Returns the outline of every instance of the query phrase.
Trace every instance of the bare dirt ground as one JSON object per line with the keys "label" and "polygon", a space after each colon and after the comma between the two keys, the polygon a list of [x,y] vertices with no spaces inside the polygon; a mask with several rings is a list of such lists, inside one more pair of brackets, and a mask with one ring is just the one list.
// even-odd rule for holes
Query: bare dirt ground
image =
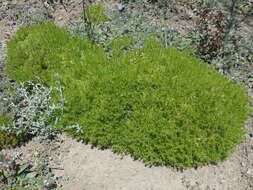
{"label": "bare dirt ground", "polygon": [[[108,150],[100,150],[84,144],[64,135],[60,136],[59,148],[55,152],[40,144],[35,139],[23,146],[9,150],[3,150],[5,153],[10,154],[17,151],[21,152],[25,155],[23,159],[29,159],[37,151],[45,151],[52,152],[52,160],[58,160],[59,164],[53,171],[57,177],[63,176],[68,177],[68,180],[62,183],[63,188],[70,190],[184,190],[188,189],[193,190],[253,190],[253,120],[252,115],[245,126],[246,133],[244,142],[237,147],[235,152],[225,161],[216,165],[211,165],[189,170],[179,171],[171,168],[161,167],[146,167],[141,161],[135,160],[128,156],[123,156],[117,155]],[[12,22],[8,14],[18,8],[24,9],[26,6],[26,10],[43,7],[38,1],[29,1],[8,1],[0,2],[0,80],[6,80],[3,71],[4,57],[6,54],[6,42],[15,32],[19,26],[18,23]],[[63,26],[69,23],[71,20],[80,19],[81,1],[73,0],[68,2],[71,6],[70,10],[67,14],[63,6],[59,5],[52,10],[53,19],[58,25]],[[249,96],[253,99],[253,89],[248,89]]]}
{"label": "bare dirt ground", "polygon": [[69,176],[69,182],[62,186],[72,190],[147,190],[183,190],[187,189],[204,190],[243,190],[250,189],[250,185],[252,184],[253,176],[252,164],[253,152],[249,145],[252,145],[253,139],[249,138],[237,148],[236,152],[226,161],[217,165],[211,165],[196,169],[191,169],[183,171],[177,171],[173,169],[164,167],[146,167],[141,161],[134,161],[131,157],[127,156],[122,157],[113,153],[109,150],[99,150],[88,145],[85,145],[70,138],[71,137],[62,136],[63,142],[60,147],[60,158],[63,170],[56,170],[54,174],[59,175]]}

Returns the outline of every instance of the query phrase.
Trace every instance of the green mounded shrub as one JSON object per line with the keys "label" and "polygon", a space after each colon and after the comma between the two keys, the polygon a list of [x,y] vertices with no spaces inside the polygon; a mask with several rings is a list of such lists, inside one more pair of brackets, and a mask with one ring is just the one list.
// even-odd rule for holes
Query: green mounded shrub
{"label": "green mounded shrub", "polygon": [[[23,134],[19,134],[19,135],[7,132],[8,131],[0,130],[0,150],[4,148],[8,148],[16,146],[25,140],[25,135]],[[6,115],[0,115],[0,126],[7,125],[11,125],[12,122],[10,118]]]}
{"label": "green mounded shrub", "polygon": [[14,79],[17,81],[22,81],[33,80],[38,75],[45,83],[52,84],[59,78],[55,77],[60,73],[66,77],[62,81],[68,83],[67,78],[78,77],[77,75],[85,74],[85,70],[82,71],[78,68],[73,66],[80,62],[80,58],[86,65],[86,62],[90,64],[93,63],[105,62],[106,56],[101,48],[93,45],[88,42],[79,40],[74,38],[70,38],[69,34],[63,29],[57,27],[51,23],[46,23],[48,24],[36,25],[21,28],[13,38],[8,42],[8,55],[6,61],[6,70],[10,78]]}
{"label": "green mounded shrub", "polygon": [[[21,81],[30,80],[38,76],[49,85],[55,85],[55,74],[65,88],[63,94],[66,100],[63,117],[60,123],[63,128],[78,139],[87,141],[101,148],[107,148],[120,153],[128,153],[150,165],[163,165],[181,168],[185,168],[217,162],[225,159],[233,150],[237,144],[243,140],[243,126],[247,117],[249,98],[245,95],[243,87],[232,82],[207,65],[196,58],[172,48],[163,48],[155,41],[147,41],[142,48],[129,51],[119,55],[118,59],[109,59],[101,48],[84,41],[80,41],[74,38],[69,38],[67,33],[51,24],[28,27],[20,29],[10,41],[8,45],[7,70],[10,77]],[[49,39],[64,39],[64,41],[54,40]]]}
{"label": "green mounded shrub", "polygon": [[[52,24],[47,24],[43,25],[35,25],[28,27],[24,27],[20,29],[10,42],[8,46],[9,51],[7,61],[6,69],[10,77],[19,81],[24,81],[33,79],[35,75],[40,75],[41,72],[45,71],[43,75],[46,78],[51,77],[51,73],[47,73],[52,69],[61,67],[60,62],[61,58],[60,53],[65,45],[68,41],[68,33],[62,29],[57,27]],[[12,64],[8,64],[11,60]],[[31,72],[33,74],[27,74]]]}

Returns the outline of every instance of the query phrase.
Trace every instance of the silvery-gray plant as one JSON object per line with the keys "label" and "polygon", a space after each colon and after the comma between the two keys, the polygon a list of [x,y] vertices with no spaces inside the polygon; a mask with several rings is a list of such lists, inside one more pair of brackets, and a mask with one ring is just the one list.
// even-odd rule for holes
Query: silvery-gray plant
{"label": "silvery-gray plant", "polygon": [[[4,93],[2,88],[0,99],[1,104],[5,104],[0,112],[4,112],[8,111],[13,118],[12,125],[2,126],[0,128],[3,130],[17,134],[21,133],[25,133],[33,136],[44,137],[49,137],[55,136],[57,130],[53,127],[59,120],[63,111],[64,103],[65,101],[62,92],[63,88],[58,86],[59,87],[48,87],[40,83],[36,83],[30,81],[26,82],[22,82],[14,85],[14,92],[10,94]],[[60,100],[56,103],[52,103],[52,95],[51,97],[53,91],[59,94]]]}

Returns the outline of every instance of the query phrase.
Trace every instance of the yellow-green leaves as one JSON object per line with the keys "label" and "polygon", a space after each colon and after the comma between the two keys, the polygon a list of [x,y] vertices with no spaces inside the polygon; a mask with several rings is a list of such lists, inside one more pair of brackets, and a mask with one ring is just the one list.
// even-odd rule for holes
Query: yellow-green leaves
{"label": "yellow-green leaves", "polygon": [[104,15],[104,7],[102,5],[98,4],[93,4],[95,5],[91,5],[86,8],[84,12],[85,15],[84,15],[88,22],[92,23],[93,24],[101,24],[109,20],[109,19],[105,13]]}

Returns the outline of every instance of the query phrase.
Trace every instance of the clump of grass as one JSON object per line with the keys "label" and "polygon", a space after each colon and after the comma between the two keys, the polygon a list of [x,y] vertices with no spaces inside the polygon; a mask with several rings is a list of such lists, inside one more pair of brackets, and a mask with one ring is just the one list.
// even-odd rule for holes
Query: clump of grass
{"label": "clump of grass", "polygon": [[[207,65],[196,58],[172,48],[164,48],[157,42],[153,40],[146,41],[142,48],[120,53],[120,45],[124,39],[114,42],[113,47],[117,47],[117,58],[108,58],[102,48],[87,41],[82,41],[70,37],[64,30],[50,24],[21,28],[8,44],[7,70],[11,78],[21,81],[32,80],[38,76],[42,79],[46,85],[54,85],[58,79],[65,88],[63,95],[66,99],[63,117],[58,125],[75,137],[91,143],[101,148],[109,148],[116,152],[127,153],[151,165],[163,165],[181,168],[193,167],[224,160],[243,139],[243,126],[247,116],[249,99],[245,94],[243,87],[232,82]],[[56,73],[59,77],[55,80]]]}
{"label": "clump of grass", "polygon": [[104,12],[104,7],[102,5],[98,4],[93,4],[95,5],[90,5],[85,8],[84,12],[84,16],[87,21],[93,24],[102,24],[104,22],[108,21],[109,19],[105,13]]}

